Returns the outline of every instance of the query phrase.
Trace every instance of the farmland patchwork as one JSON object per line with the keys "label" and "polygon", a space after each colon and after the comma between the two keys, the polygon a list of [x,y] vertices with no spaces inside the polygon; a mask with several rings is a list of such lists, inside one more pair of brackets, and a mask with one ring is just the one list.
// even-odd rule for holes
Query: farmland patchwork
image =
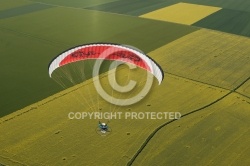
{"label": "farmland patchwork", "polygon": [[[0,0],[0,53],[1,57],[0,66],[0,118],[0,165],[133,165],[246,165],[250,164],[249,156],[250,86],[250,0],[182,0],[117,0]],[[130,106],[120,107],[109,104],[98,95],[91,79],[64,90],[49,78],[47,67],[51,59],[67,49],[87,43],[110,42],[135,46],[142,50],[155,60],[161,67],[166,77],[160,86],[155,81],[150,92],[141,102]],[[87,119],[68,119],[69,112],[84,112],[93,110],[101,111],[144,112],[179,112],[183,115],[179,120],[161,119],[137,119],[133,120],[119,119],[112,119],[109,124],[112,129],[112,133],[104,138],[95,132],[99,120]],[[145,73],[129,73],[126,66],[118,71],[121,77],[117,77],[118,81],[125,84],[129,81],[128,75],[133,76],[134,80],[141,78]],[[107,68],[100,76],[104,89],[112,92],[112,86],[108,86]],[[92,69],[88,66],[86,70],[91,78]],[[137,94],[134,90],[127,95]],[[139,89],[146,82],[142,80]],[[113,93],[119,97],[118,92]]]}

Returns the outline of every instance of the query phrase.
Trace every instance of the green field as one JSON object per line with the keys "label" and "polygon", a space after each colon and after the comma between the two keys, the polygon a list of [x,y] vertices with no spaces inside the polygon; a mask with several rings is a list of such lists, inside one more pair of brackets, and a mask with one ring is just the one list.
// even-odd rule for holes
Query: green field
{"label": "green field", "polygon": [[217,30],[221,31],[250,37],[250,12],[241,11],[229,9],[223,9],[213,14],[202,20],[197,22],[194,24],[193,25],[206,28]]}
{"label": "green field", "polygon": [[33,4],[29,1],[25,0],[18,0],[20,1],[14,0],[1,0],[0,12],[3,11],[17,7],[23,6],[26,5]]}
{"label": "green field", "polygon": [[113,2],[117,1],[119,0],[83,0],[85,1],[79,0],[70,1],[66,0],[52,0],[54,1],[46,0],[30,0],[33,2],[37,2],[43,4],[47,4],[59,6],[64,6],[71,7],[84,8],[94,6],[100,5]]}
{"label": "green field", "polygon": [[41,11],[39,10],[43,10],[54,7],[52,6],[41,4],[28,4],[30,5],[26,5],[18,7],[13,8],[6,10],[0,11],[0,19],[5,19],[17,16],[28,14],[34,12]]}
{"label": "green field", "polygon": [[[0,93],[0,165],[108,165],[198,165],[226,166],[231,165],[247,166],[250,162],[249,133],[250,111],[250,53],[249,22],[250,2],[246,0],[219,0],[215,1],[207,0],[186,0],[182,1],[172,0],[87,0],[83,1],[77,0],[0,0],[0,54],[3,58],[0,62]],[[65,50],[84,43],[107,42],[131,45],[144,51],[162,67],[165,77],[160,86],[155,78],[151,91],[142,101],[130,106],[122,107],[111,105],[100,97],[94,87],[92,79],[64,90],[50,78],[48,72],[48,65],[53,58]],[[182,118],[177,120],[165,119],[112,119],[109,124],[112,129],[110,136],[102,137],[96,133],[98,119],[72,120],[68,118],[69,112],[100,111],[110,111],[117,112],[178,112],[182,113]],[[222,9],[208,16],[194,16],[201,20],[190,26],[140,17],[142,15],[180,2],[201,5],[218,7]],[[143,70],[128,71],[126,67],[118,67],[117,81],[123,85],[127,84],[129,77],[140,82],[137,88],[141,90],[145,83]],[[102,86],[114,96],[127,97],[135,95],[139,91],[133,91],[129,94],[122,95],[112,91],[106,73],[109,63],[105,63],[105,67],[100,75]],[[90,78],[91,66],[85,70]],[[182,14],[186,15],[183,9]]]}

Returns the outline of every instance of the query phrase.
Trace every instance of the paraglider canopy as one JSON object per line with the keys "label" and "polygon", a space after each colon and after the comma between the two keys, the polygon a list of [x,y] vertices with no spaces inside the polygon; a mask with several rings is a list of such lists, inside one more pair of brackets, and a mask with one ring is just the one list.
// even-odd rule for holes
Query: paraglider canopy
{"label": "paraglider canopy", "polygon": [[135,65],[153,74],[157,79],[160,85],[164,77],[163,71],[155,61],[149,57],[144,53],[143,52],[126,45],[113,44],[107,43],[97,43],[95,44],[88,44],[75,47],[68,50],[64,52],[59,55],[54,59],[52,61],[49,65],[49,74],[51,78],[53,72],[58,68],[67,64],[75,62],[80,61],[91,59],[99,59],[110,60],[121,61]]}

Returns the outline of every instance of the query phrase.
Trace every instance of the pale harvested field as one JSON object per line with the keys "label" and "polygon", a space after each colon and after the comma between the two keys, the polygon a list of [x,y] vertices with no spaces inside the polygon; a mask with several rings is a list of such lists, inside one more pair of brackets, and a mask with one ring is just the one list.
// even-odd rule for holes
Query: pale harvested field
{"label": "pale harvested field", "polygon": [[249,142],[250,134],[250,114],[249,110],[250,104],[249,105],[250,99],[234,93],[208,108],[170,124],[161,129],[151,140],[135,161],[133,165],[192,165],[196,166],[203,165],[232,165],[236,166],[238,165],[247,166],[250,162],[249,156],[250,152]]}
{"label": "pale harvested field", "polygon": [[206,17],[211,14],[220,10],[222,8],[209,6],[200,5],[185,3],[178,3],[167,7],[156,10],[142,15],[140,17],[158,20],[172,22],[189,25],[191,25],[196,22]]}
{"label": "pale harvested field", "polygon": [[[14,165],[24,164],[27,165],[113,165],[125,165],[136,152],[146,138],[154,129],[168,120],[112,120],[110,124],[113,130],[111,134],[105,137],[99,136],[95,131],[98,120],[68,120],[68,113],[72,111],[86,111],[83,104],[76,100],[76,96],[82,96],[77,94],[87,89],[93,94],[95,94],[92,83],[91,85],[86,81],[83,87],[75,87],[54,95],[40,102],[27,107],[1,119],[0,124],[0,133],[6,133],[0,136],[0,163]],[[130,107],[124,107],[115,111],[141,111],[145,112],[150,111],[174,112],[178,111],[184,114],[208,104],[228,93],[226,90],[205,85],[166,74],[166,77],[162,85],[158,86],[156,82],[151,92],[142,102]],[[101,101],[102,111],[109,110],[110,105],[105,102]],[[85,93],[89,102],[91,97]],[[126,135],[128,131],[131,135]],[[122,68],[119,72],[123,72]]]}
{"label": "pale harvested field", "polygon": [[173,73],[177,75],[200,81],[209,84],[221,87],[228,89],[233,89],[240,85],[244,81],[249,77],[250,69],[250,39],[248,38],[238,36],[220,32],[213,31],[211,30],[201,29],[176,40],[152,52],[150,55],[154,55],[154,59],[168,72]]}

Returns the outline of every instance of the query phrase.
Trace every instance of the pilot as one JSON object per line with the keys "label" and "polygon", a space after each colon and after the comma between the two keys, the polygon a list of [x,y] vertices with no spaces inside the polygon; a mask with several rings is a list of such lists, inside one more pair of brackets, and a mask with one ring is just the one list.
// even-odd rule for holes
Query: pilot
{"label": "pilot", "polygon": [[99,120],[99,125],[98,126],[100,129],[102,133],[106,133],[108,131],[108,127],[106,123],[101,123]]}

